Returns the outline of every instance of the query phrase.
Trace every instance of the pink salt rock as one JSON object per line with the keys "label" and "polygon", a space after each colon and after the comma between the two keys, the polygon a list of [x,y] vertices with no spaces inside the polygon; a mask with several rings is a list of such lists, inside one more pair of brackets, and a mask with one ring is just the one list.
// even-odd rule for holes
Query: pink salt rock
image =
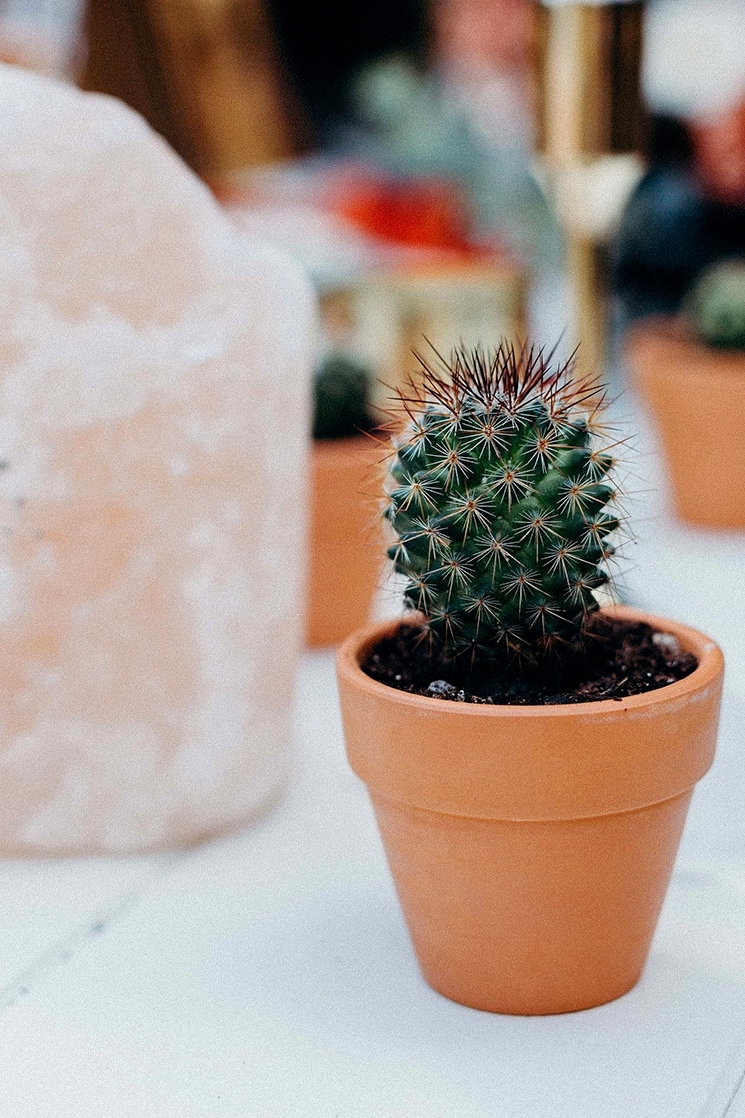
{"label": "pink salt rock", "polygon": [[311,291],[300,273],[280,255],[237,234],[202,185],[144,121],[116,100],[81,92],[9,67],[0,67],[0,852],[125,851],[182,844],[242,822],[272,797],[286,774],[294,674],[301,644],[304,549],[304,470],[314,310]]}

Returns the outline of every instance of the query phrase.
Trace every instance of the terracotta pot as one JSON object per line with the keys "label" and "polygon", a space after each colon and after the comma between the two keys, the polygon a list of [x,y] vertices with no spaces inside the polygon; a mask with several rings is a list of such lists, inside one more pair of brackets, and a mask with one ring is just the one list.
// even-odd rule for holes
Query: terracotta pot
{"label": "terracotta pot", "polygon": [[668,461],[675,505],[680,515],[687,521],[712,527],[745,528],[745,354],[718,350],[702,345],[686,336],[674,320],[659,319],[637,325],[630,332],[627,344],[628,363],[637,386],[649,406],[658,426]]}
{"label": "terracotta pot", "polygon": [[314,440],[312,447],[311,472],[310,573],[307,643],[312,647],[337,643],[368,621],[375,592],[381,579],[383,568],[383,551],[377,495],[381,492],[382,458],[380,447],[366,435],[347,439]]}
{"label": "terracotta pot", "polygon": [[351,636],[338,651],[337,669],[349,761],[368,787],[388,859],[422,972],[428,983],[445,996],[475,1008],[513,1014],[546,1014],[578,1010],[607,1002],[629,991],[639,979],[669,881],[694,784],[709,770],[714,754],[724,662],[718,646],[695,630],[621,607],[610,611],[674,634],[700,661],[691,676],[659,690],[625,699],[564,706],[492,706],[447,702],[397,691],[366,676],[358,666],[369,650],[397,624],[371,626]]}

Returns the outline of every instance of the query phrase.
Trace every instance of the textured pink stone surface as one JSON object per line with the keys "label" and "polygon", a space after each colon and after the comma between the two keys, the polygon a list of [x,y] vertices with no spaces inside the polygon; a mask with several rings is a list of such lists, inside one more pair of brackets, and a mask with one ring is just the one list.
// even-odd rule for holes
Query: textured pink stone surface
{"label": "textured pink stone surface", "polygon": [[272,796],[286,773],[294,672],[301,642],[307,392],[314,320],[313,298],[304,278],[281,255],[237,235],[201,184],[139,117],[117,102],[0,66],[0,851],[121,851],[175,845],[239,823]]}

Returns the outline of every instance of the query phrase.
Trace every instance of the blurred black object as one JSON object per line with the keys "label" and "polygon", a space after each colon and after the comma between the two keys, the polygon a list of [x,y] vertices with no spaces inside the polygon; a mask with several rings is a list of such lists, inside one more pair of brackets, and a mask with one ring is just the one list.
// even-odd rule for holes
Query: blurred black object
{"label": "blurred black object", "polygon": [[693,145],[687,127],[673,118],[657,117],[652,122],[649,156],[649,169],[629,201],[618,233],[613,255],[614,287],[621,300],[624,316],[628,320],[656,314],[672,314],[678,311],[686,295],[701,272],[719,260],[745,256],[745,206],[720,200],[706,190],[695,168]]}
{"label": "blurred black object", "polygon": [[369,374],[365,367],[345,354],[337,353],[328,356],[321,363],[315,374],[313,437],[317,439],[349,438],[370,428],[371,422],[368,411]]}
{"label": "blurred black object", "polygon": [[426,0],[357,0],[353,3],[341,4],[336,0],[269,0],[267,5],[287,68],[306,111],[321,138],[332,136],[340,123],[349,114],[351,81],[360,68],[386,54],[397,53],[418,60],[423,59],[427,40]]}

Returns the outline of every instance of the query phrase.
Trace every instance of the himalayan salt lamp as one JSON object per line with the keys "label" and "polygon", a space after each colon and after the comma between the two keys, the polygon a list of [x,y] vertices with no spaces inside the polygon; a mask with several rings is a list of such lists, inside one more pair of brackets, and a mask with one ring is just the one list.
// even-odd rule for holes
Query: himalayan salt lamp
{"label": "himalayan salt lamp", "polygon": [[314,309],[310,287],[282,256],[237,234],[202,185],[137,115],[110,98],[86,94],[10,67],[0,67],[0,750],[0,852],[130,851],[179,845],[242,822],[274,795],[286,772],[293,680],[303,629],[304,467]]}

